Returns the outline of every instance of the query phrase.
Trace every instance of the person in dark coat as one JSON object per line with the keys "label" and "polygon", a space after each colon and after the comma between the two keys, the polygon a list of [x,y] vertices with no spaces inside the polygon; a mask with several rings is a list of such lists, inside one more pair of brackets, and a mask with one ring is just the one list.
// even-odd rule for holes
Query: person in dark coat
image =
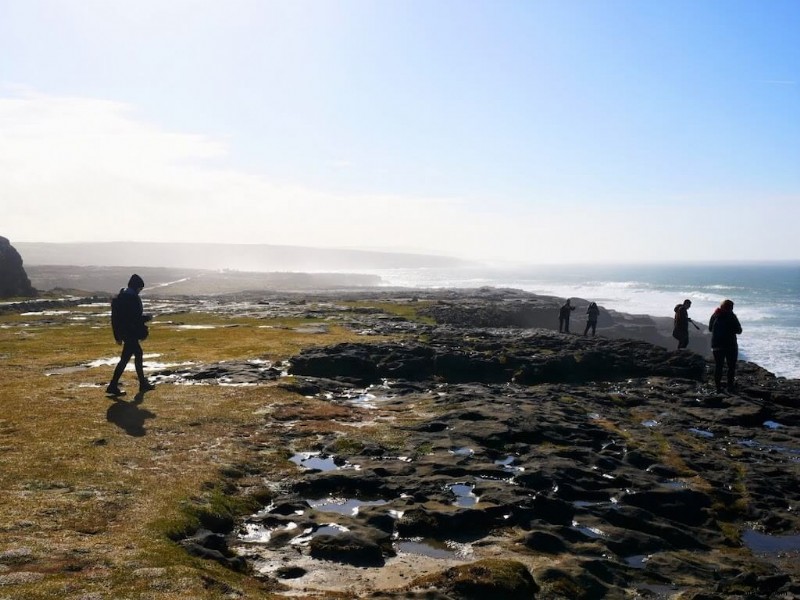
{"label": "person in dark coat", "polygon": [[595,302],[591,302],[588,307],[586,312],[587,314],[587,321],[585,329],[583,335],[586,336],[591,327],[593,337],[595,336],[598,318],[600,312],[598,307]]}
{"label": "person in dark coat", "polygon": [[106,390],[107,394],[116,396],[124,393],[119,387],[119,381],[131,357],[134,357],[135,368],[139,382],[139,392],[143,393],[155,389],[145,376],[143,368],[143,352],[140,341],[147,336],[147,328],[145,324],[151,317],[143,313],[143,306],[139,294],[144,287],[144,282],[139,275],[133,274],[129,280],[128,287],[120,291],[119,299],[121,316],[119,324],[115,328],[115,335],[117,342],[123,345],[121,355],[111,380]]}
{"label": "person in dark coat", "polygon": [[721,382],[724,368],[727,363],[727,392],[735,391],[735,374],[738,357],[738,346],[737,335],[742,333],[742,326],[733,310],[734,302],[726,298],[712,315],[709,322],[709,328],[712,334],[712,350],[715,362],[714,378],[717,391],[722,391]]}
{"label": "person in dark coat", "polygon": [[566,303],[560,307],[559,314],[559,332],[569,333],[569,323],[571,312],[575,310],[575,307],[571,306],[571,302],[570,299],[567,299]]}
{"label": "person in dark coat", "polygon": [[692,305],[691,300],[687,299],[682,303],[675,306],[674,311],[674,320],[673,337],[678,340],[678,349],[682,349],[687,347],[689,342],[689,322],[693,323],[688,314],[688,310]]}

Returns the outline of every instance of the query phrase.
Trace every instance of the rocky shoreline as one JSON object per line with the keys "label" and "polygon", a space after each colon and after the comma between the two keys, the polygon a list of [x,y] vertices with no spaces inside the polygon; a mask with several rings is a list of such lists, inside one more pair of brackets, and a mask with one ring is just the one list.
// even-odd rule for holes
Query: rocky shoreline
{"label": "rocky shoreline", "polygon": [[[253,384],[273,382],[298,396],[295,405],[265,412],[262,432],[298,466],[294,477],[266,483],[270,500],[263,510],[239,521],[195,531],[180,541],[188,550],[274,582],[276,593],[309,597],[444,598],[792,598],[800,594],[800,429],[800,381],[777,378],[755,364],[741,363],[736,394],[717,394],[709,380],[709,363],[700,353],[670,350],[649,343],[661,330],[650,318],[626,317],[603,311],[596,338],[552,332],[557,300],[509,290],[360,293],[354,298],[418,307],[422,320],[395,316],[379,308],[352,310],[345,324],[366,336],[392,337],[305,350],[281,366],[254,363],[201,365],[180,376]],[[262,301],[262,309],[332,319],[340,296],[290,301],[276,297]],[[376,424],[395,432],[391,439],[373,440],[357,432]],[[298,433],[314,423],[314,447],[297,448]],[[310,403],[324,407],[329,430],[306,407]],[[177,374],[167,369],[156,375],[166,381]],[[253,493],[248,486],[238,485],[238,494]]]}

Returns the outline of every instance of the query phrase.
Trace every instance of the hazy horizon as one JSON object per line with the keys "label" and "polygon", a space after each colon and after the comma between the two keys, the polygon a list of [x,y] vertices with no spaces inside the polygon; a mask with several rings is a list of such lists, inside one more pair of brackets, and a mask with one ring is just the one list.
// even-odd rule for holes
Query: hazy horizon
{"label": "hazy horizon", "polygon": [[[41,266],[112,267],[182,268],[215,270],[219,269],[263,271],[267,267],[271,270],[281,266],[301,267],[306,271],[323,271],[332,264],[336,265],[334,270],[353,268],[374,269],[410,268],[472,269],[507,270],[533,268],[604,268],[645,266],[700,267],[705,266],[800,265],[800,259],[723,260],[597,261],[593,262],[513,261],[470,259],[450,255],[392,251],[363,248],[341,248],[239,243],[153,242],[112,241],[108,242],[24,242],[12,243],[21,254],[24,264]],[[198,249],[216,255],[197,254]],[[214,260],[207,260],[203,256],[214,256]],[[165,254],[163,250],[173,250]]]}
{"label": "hazy horizon", "polygon": [[254,0],[209,3],[190,0],[123,2],[116,0],[0,0],[0,103],[0,195],[3,217],[1,234],[15,243],[104,242],[258,244],[440,256],[518,264],[747,261],[792,261],[800,259],[795,230],[800,218],[800,54],[800,2],[740,0],[726,4],[677,0],[670,2],[478,2]]}

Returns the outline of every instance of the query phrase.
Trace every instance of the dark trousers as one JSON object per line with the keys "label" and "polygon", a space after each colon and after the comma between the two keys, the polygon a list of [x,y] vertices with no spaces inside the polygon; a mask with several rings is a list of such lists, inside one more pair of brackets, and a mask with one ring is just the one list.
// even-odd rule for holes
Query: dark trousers
{"label": "dark trousers", "polygon": [[680,336],[678,339],[678,349],[682,349],[687,347],[689,342],[689,336],[687,331],[685,334],[680,334]]}
{"label": "dark trousers", "polygon": [[565,317],[559,317],[559,332],[562,332],[569,333],[569,317],[563,318]]}
{"label": "dark trousers", "polygon": [[592,336],[595,336],[597,323],[596,321],[588,321],[585,328],[583,335],[587,335],[588,332],[591,327],[592,332]]}
{"label": "dark trousers", "polygon": [[736,365],[738,358],[738,346],[718,348],[713,349],[713,354],[715,362],[714,380],[718,389],[721,386],[722,376],[725,364],[727,362],[727,383],[729,389],[733,388],[735,380],[735,375]]}
{"label": "dark trousers", "polygon": [[124,342],[119,362],[116,367],[111,382],[112,384],[117,385],[131,357],[133,356],[136,372],[140,383],[146,380],[143,369],[143,351],[138,340],[134,339],[126,339]]}

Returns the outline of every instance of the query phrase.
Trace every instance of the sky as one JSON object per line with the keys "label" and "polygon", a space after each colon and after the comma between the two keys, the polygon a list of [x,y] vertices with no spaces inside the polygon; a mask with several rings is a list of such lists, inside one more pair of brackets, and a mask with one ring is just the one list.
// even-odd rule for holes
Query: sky
{"label": "sky", "polygon": [[464,258],[525,263],[778,260],[800,260],[800,3],[796,0],[435,0],[136,0],[0,0],[0,234],[14,242],[141,241],[272,244],[430,253]]}

